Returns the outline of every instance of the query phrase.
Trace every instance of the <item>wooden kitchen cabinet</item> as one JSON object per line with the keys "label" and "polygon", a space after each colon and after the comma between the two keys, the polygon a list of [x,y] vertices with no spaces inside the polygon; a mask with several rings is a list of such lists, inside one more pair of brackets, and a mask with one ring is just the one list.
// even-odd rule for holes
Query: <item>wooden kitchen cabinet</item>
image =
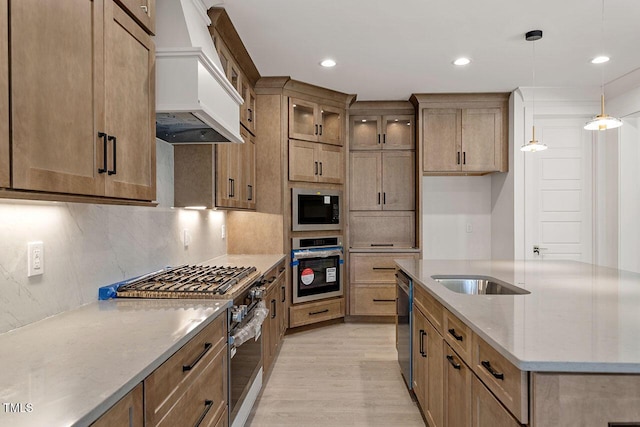
{"label": "wooden kitchen cabinet", "polygon": [[115,0],[146,30],[146,31],[152,35],[155,33],[155,0]]}
{"label": "wooden kitchen cabinet", "polygon": [[422,166],[424,175],[480,175],[493,172],[506,172],[508,168],[508,94],[492,93],[488,94],[443,94],[431,95],[423,94],[413,95],[411,99],[420,111],[419,135],[423,150]]}
{"label": "wooden kitchen cabinet", "polygon": [[286,286],[285,273],[286,269],[284,261],[283,261],[265,273],[266,287],[266,292],[264,300],[269,313],[262,326],[263,340],[263,367],[265,374],[270,372],[271,368],[279,350],[287,326],[286,305]]}
{"label": "wooden kitchen cabinet", "polygon": [[350,190],[350,210],[403,210],[408,211],[415,209],[415,161],[414,152],[410,151],[366,152],[356,152],[350,152],[350,173],[351,177]]}
{"label": "wooden kitchen cabinet", "polygon": [[42,3],[35,0],[12,1],[10,11],[11,45],[11,63],[12,171],[13,189],[150,201],[155,198],[155,49],[152,38],[114,1],[66,0]]}
{"label": "wooden kitchen cabinet", "polygon": [[414,115],[400,114],[398,115],[365,115],[367,116],[355,115],[350,117],[351,128],[350,150],[411,150],[415,148],[415,140]]}
{"label": "wooden kitchen cabinet", "polygon": [[143,386],[141,382],[130,392],[126,395],[92,424],[91,427],[110,427],[117,426],[140,427],[144,427],[143,396]]}
{"label": "wooden kitchen cabinet", "polygon": [[424,348],[425,342],[424,338],[427,320],[423,313],[414,306],[413,311],[412,344],[412,374],[413,378],[412,385],[413,391],[420,406],[424,413],[426,406],[427,367],[427,357]]}
{"label": "wooden kitchen cabinet", "polygon": [[337,145],[343,145],[344,110],[339,108],[319,104],[314,102],[292,97],[289,100],[289,138],[294,139]]}
{"label": "wooden kitchen cabinet", "polygon": [[240,209],[255,209],[256,194],[255,189],[255,155],[256,151],[255,138],[245,129],[241,129],[240,133],[244,141],[243,144],[215,144],[216,156],[215,183],[216,181],[215,202],[216,207]]}
{"label": "wooden kitchen cabinet", "polygon": [[474,427],[483,427],[487,426],[496,427],[519,427],[521,426],[480,381],[474,376],[472,376],[471,395],[471,425]]}
{"label": "wooden kitchen cabinet", "polygon": [[389,211],[385,212],[371,211],[351,211],[350,216],[350,247],[355,248],[386,249],[400,249],[413,248],[415,245],[415,213],[411,211]]}
{"label": "wooden kitchen cabinet", "polygon": [[343,161],[343,148],[338,146],[295,140],[289,140],[289,181],[295,181],[318,182],[339,184],[343,182],[343,175],[342,171]]}
{"label": "wooden kitchen cabinet", "polygon": [[0,28],[4,29],[0,34],[0,187],[10,187],[10,152],[9,129],[9,81],[8,52],[8,20],[8,0],[0,0]]}
{"label": "wooden kitchen cabinet", "polygon": [[145,379],[144,384],[145,426],[162,426],[195,425],[202,415],[201,425],[212,425],[227,409],[227,382],[228,362],[227,339],[227,316],[220,315]]}
{"label": "wooden kitchen cabinet", "polygon": [[467,365],[447,343],[444,343],[444,356],[441,360],[445,367],[444,384],[444,404],[445,420],[444,425],[451,426],[470,426],[472,415],[471,407],[472,401],[472,396],[471,383],[473,378],[473,374],[471,370]]}
{"label": "wooden kitchen cabinet", "polygon": [[255,90],[245,77],[242,81],[241,86],[241,91],[240,93],[244,100],[244,101],[241,107],[241,113],[240,117],[241,123],[251,134],[256,135],[256,97]]}

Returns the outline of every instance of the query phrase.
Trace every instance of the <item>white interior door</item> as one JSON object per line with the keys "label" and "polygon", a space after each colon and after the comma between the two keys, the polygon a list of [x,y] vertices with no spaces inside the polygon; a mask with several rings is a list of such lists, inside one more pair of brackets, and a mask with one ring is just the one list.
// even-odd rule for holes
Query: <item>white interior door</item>
{"label": "white interior door", "polygon": [[[593,263],[593,144],[595,132],[582,129],[587,118],[547,118],[536,120],[536,131],[539,141],[548,145],[547,151],[525,154],[525,259],[565,259]],[[539,247],[539,253],[534,253],[534,246]]]}

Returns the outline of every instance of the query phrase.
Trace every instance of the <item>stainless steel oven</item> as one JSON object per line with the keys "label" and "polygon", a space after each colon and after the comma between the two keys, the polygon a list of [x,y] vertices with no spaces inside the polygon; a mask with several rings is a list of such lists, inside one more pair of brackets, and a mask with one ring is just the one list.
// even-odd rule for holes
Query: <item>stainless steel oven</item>
{"label": "stainless steel oven", "polygon": [[292,239],[293,304],[339,296],[343,296],[343,249],[340,235],[327,237],[296,238]]}
{"label": "stainless steel oven", "polygon": [[341,230],[340,214],[342,193],[335,190],[328,190],[297,188],[292,188],[292,231]]}

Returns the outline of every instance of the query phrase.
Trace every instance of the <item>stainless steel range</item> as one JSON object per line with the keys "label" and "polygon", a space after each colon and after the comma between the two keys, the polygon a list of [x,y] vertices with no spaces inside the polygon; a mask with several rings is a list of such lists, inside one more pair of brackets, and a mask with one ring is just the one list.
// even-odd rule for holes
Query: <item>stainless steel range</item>
{"label": "stainless steel range", "polygon": [[119,298],[204,299],[233,299],[233,306],[229,311],[228,322],[229,364],[229,424],[233,427],[243,426],[262,386],[262,347],[261,326],[267,314],[268,310],[262,301],[265,281],[255,267],[208,266],[204,265],[185,265],[155,272],[111,287],[111,295]]}

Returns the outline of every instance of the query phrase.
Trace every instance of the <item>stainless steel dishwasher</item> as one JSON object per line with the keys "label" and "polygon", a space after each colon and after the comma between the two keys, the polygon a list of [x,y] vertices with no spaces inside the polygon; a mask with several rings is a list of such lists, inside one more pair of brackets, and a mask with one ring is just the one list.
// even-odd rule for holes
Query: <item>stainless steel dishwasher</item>
{"label": "stainless steel dishwasher", "polygon": [[412,390],[412,362],[411,358],[412,352],[412,311],[413,289],[412,279],[400,270],[396,271],[397,293],[397,309],[396,314],[397,318],[396,327],[398,362],[400,366],[401,372],[408,389]]}

